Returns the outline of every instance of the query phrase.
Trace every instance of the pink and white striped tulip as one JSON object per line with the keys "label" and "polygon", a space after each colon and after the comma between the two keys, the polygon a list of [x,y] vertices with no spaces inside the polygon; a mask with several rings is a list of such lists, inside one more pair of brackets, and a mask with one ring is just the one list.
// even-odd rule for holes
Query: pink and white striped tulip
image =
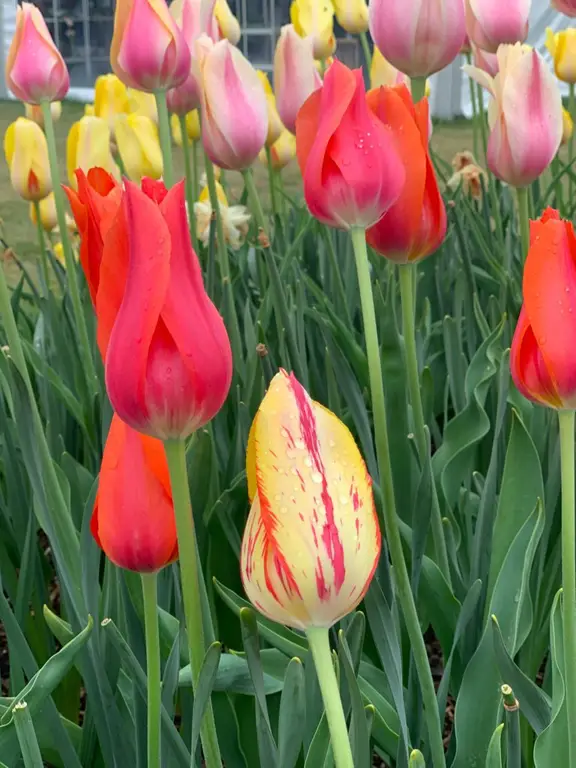
{"label": "pink and white striped tulip", "polygon": [[205,34],[196,43],[197,60],[195,64],[195,71],[200,87],[202,122],[202,140],[207,154],[211,161],[222,168],[230,170],[244,170],[252,164],[265,144],[268,131],[268,108],[265,92],[256,71],[240,51],[226,39],[215,43]]}
{"label": "pink and white striped tulip", "polygon": [[490,170],[503,181],[515,187],[524,187],[536,180],[549,165],[559,149],[563,130],[562,101],[557,81],[538,53],[527,46],[518,43],[514,45],[502,45],[498,50],[499,73],[493,78],[478,68],[466,66],[465,71],[485,88],[492,96],[488,114],[491,133],[489,137],[487,159]]}
{"label": "pink and white striped tulip", "polygon": [[19,99],[30,104],[38,104],[43,101],[59,101],[68,93],[70,82],[67,67],[51,36],[41,11],[31,3],[24,2],[17,9],[15,34],[8,52],[6,63],[6,83],[11,92]]}
{"label": "pink and white striped tulip", "polygon": [[476,0],[465,0],[466,6],[466,28],[470,40],[482,49],[495,54],[500,44],[511,44],[524,41],[528,33],[529,17],[531,6],[531,0]]}
{"label": "pink and white striped tulip", "polygon": [[313,45],[310,38],[303,38],[299,36],[292,25],[285,25],[281,30],[274,57],[274,87],[277,109],[284,126],[294,134],[296,129],[296,120],[299,110],[310,95],[322,85],[322,81],[316,68],[313,53]]}
{"label": "pink and white striped tulip", "polygon": [[488,52],[480,48],[472,42],[472,48],[473,62],[475,67],[485,72],[493,78],[498,74],[498,58],[496,54]]}
{"label": "pink and white striped tulip", "polygon": [[466,37],[463,0],[370,0],[369,12],[370,22],[370,32],[375,43],[385,58],[394,66],[411,77],[425,77],[441,70],[453,61],[459,54]]}

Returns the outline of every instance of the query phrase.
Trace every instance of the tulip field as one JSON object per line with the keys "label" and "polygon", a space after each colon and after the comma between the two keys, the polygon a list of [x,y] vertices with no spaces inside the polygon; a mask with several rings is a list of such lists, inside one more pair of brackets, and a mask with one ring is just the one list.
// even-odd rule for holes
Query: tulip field
{"label": "tulip field", "polygon": [[[2,263],[0,277],[0,768],[576,768],[576,276],[575,29],[547,33],[552,67],[526,41],[531,0],[292,0],[291,23],[279,29],[273,73],[258,72],[238,48],[242,28],[225,0],[117,0],[108,74],[96,78],[93,104],[69,103],[70,75],[39,8],[21,3],[4,75],[14,101],[1,106],[6,178],[0,185]],[[469,77],[473,118],[453,126],[434,123],[428,102],[429,78],[460,57]],[[364,66],[353,71],[338,59],[335,23],[359,40]],[[576,18],[575,0],[552,0],[556,13]]]}

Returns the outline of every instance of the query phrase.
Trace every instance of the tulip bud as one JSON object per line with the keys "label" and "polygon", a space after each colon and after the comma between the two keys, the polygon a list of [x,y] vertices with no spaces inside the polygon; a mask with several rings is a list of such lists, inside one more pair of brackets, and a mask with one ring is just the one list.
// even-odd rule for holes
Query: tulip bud
{"label": "tulip bud", "polygon": [[483,50],[476,45],[472,43],[473,62],[475,67],[485,72],[493,78],[495,78],[498,73],[498,67],[499,67],[497,55]]}
{"label": "tulip bud", "polygon": [[[216,188],[220,211],[226,243],[235,251],[239,248],[248,233],[251,216],[246,207],[241,205],[235,206],[229,206],[228,200],[221,184],[216,181]],[[205,244],[209,243],[211,225],[213,214],[208,186],[204,186],[198,201],[194,205],[194,209],[198,239]]]}
{"label": "tulip bud", "polygon": [[563,146],[567,145],[572,137],[574,130],[574,123],[570,114],[567,110],[563,108],[562,112],[563,116],[563,130],[561,142]]}
{"label": "tulip bud", "polygon": [[274,62],[274,87],[278,112],[283,124],[294,134],[296,130],[296,120],[299,110],[310,95],[322,85],[322,81],[315,67],[311,41],[300,37],[291,24],[282,27],[275,53]]}
{"label": "tulip bud", "polygon": [[371,0],[369,9],[370,17],[370,29],[373,40],[385,58],[394,66],[411,77],[425,77],[443,69],[458,56],[466,36],[463,0]]}
{"label": "tulip bud", "polygon": [[[194,110],[186,114],[186,130],[189,141],[196,141],[200,140],[201,134],[198,110]],[[182,146],[182,136],[180,122],[177,115],[171,115],[171,126],[173,139],[176,145],[180,147]]]}
{"label": "tulip bud", "polygon": [[198,60],[198,78],[201,85],[202,120],[202,140],[207,154],[211,161],[222,168],[230,170],[243,170],[252,164],[265,143],[268,131],[268,110],[265,93],[255,70],[241,52],[225,40],[214,44],[206,35],[197,42]]}
{"label": "tulip bud", "polygon": [[365,0],[333,0],[337,21],[344,30],[351,34],[359,34],[367,32],[369,24],[369,15],[367,6]]}
{"label": "tulip bud", "polygon": [[336,39],[334,35],[333,26],[334,9],[331,0],[293,0],[290,7],[290,19],[297,34],[304,38],[311,38],[314,58],[319,59],[327,59],[334,54],[336,47]]}
{"label": "tulip bud", "polygon": [[326,74],[323,86],[310,97],[300,111],[296,124],[297,155],[304,182],[305,198],[312,215],[330,226],[344,229],[369,227],[379,221],[391,205],[398,199],[404,183],[405,173],[397,153],[392,135],[368,108],[361,70],[352,71],[336,60]]}
{"label": "tulip bud", "polygon": [[232,359],[229,340],[221,317],[205,291],[199,262],[190,242],[183,181],[167,191],[159,181],[152,190],[153,199],[131,182],[125,181],[124,197],[125,236],[106,239],[101,269],[110,268],[119,260],[129,264],[129,276],[120,308],[116,316],[106,355],[106,385],[111,403],[121,419],[139,431],[163,440],[185,438],[211,420],[221,408],[228,394],[232,376]]}
{"label": "tulip bud", "polygon": [[488,145],[487,159],[489,168],[498,178],[516,187],[526,186],[536,180],[552,161],[559,149],[563,128],[561,97],[557,82],[537,52],[519,43],[515,45],[503,45],[498,49],[499,74],[494,78],[473,67],[465,66],[465,71],[491,93],[492,99],[489,110],[490,135]]}
{"label": "tulip bud", "polygon": [[128,177],[135,181],[140,182],[143,177],[158,179],[163,175],[163,161],[159,138],[158,128],[152,120],[144,116],[130,115],[118,116],[116,124],[116,139],[118,150]]}
{"label": "tulip bud", "polygon": [[368,589],[380,556],[381,536],[375,509],[370,478],[364,462],[349,430],[334,414],[312,400],[294,376],[281,371],[273,379],[254,420],[250,434],[247,455],[248,492],[252,505],[243,537],[241,553],[241,575],[246,594],[257,609],[271,620],[302,630],[317,627],[330,627],[356,607]]}
{"label": "tulip bud", "polygon": [[240,40],[241,34],[240,24],[232,12],[226,0],[216,0],[214,13],[218,26],[220,37],[228,40],[233,45],[237,45]]}
{"label": "tulip bud", "polygon": [[551,0],[552,7],[570,17],[576,17],[576,0]]}
{"label": "tulip bud", "polygon": [[529,17],[531,4],[531,0],[507,0],[503,3],[499,0],[465,0],[466,6],[466,27],[468,35],[471,41],[484,50],[495,54],[500,44],[511,44],[524,41],[528,34]]}
{"label": "tulip bud", "polygon": [[[39,105],[25,104],[25,117],[34,121],[42,128],[44,128],[44,119],[42,109]],[[62,112],[62,105],[60,101],[55,101],[50,103],[50,110],[53,122],[55,122],[60,119]]]}
{"label": "tulip bud", "polygon": [[127,88],[128,102],[128,113],[140,116],[144,116],[150,118],[153,122],[158,123],[158,115],[156,101],[154,95],[140,91],[136,89]]}
{"label": "tulip bud", "polygon": [[113,136],[114,136],[116,116],[129,112],[128,94],[127,89],[123,82],[115,75],[111,74],[108,74],[97,77],[95,82],[94,105],[94,115],[106,121]]}
{"label": "tulip bud", "polygon": [[404,83],[409,87],[411,82],[410,78],[395,67],[386,60],[377,47],[374,47],[370,73],[370,78],[371,88],[377,88],[383,86],[390,87]]}
{"label": "tulip bud", "polygon": [[572,223],[561,219],[557,211],[548,208],[539,221],[531,223],[531,242],[524,269],[523,284],[523,306],[513,338],[510,361],[512,377],[519,391],[527,398],[542,405],[557,409],[576,409],[576,357],[574,353],[574,339],[576,335],[576,239]]}
{"label": "tulip bud", "polygon": [[[281,170],[289,164],[296,156],[296,139],[293,134],[285,129],[280,136],[270,149],[270,159],[272,167],[277,170]],[[267,164],[267,157],[264,151],[260,155],[261,162]]]}
{"label": "tulip bud", "polygon": [[258,69],[257,74],[261,82],[265,92],[268,110],[268,133],[266,141],[266,145],[270,147],[275,143],[282,133],[284,128],[276,107],[276,100],[266,73]]}
{"label": "tulip bud", "polygon": [[396,140],[396,145],[405,169],[405,183],[401,195],[380,221],[367,231],[367,242],[379,253],[397,263],[416,262],[432,254],[441,244],[446,234],[447,222],[445,207],[439,190],[433,165],[428,151],[429,112],[427,98],[414,105],[410,93],[404,84],[393,88],[382,88],[371,91],[367,98],[370,109],[392,132]]}
{"label": "tulip bud", "polygon": [[563,81],[572,84],[576,84],[576,29],[567,29],[555,34],[549,27],[546,32],[546,46],[554,61],[554,67],[556,76]]}
{"label": "tulip bud", "polygon": [[115,13],[113,38],[111,45],[110,57],[112,68],[122,82],[133,88],[148,92],[173,88],[183,82],[189,74],[191,65],[190,52],[181,31],[170,14],[165,0],[118,0]]}
{"label": "tulip bud", "polygon": [[[43,229],[50,234],[58,225],[54,194],[51,193],[39,202],[40,222]],[[30,218],[33,224],[37,226],[36,208],[34,204],[30,204]]]}
{"label": "tulip bud", "polygon": [[4,151],[10,171],[11,183],[17,193],[24,199],[28,201],[39,201],[48,195],[52,190],[52,186],[46,138],[41,128],[34,122],[25,118],[18,118],[7,129],[4,139]]}
{"label": "tulip bud", "polygon": [[76,169],[80,169],[85,172],[94,167],[101,167],[119,179],[119,172],[110,150],[110,130],[105,120],[94,116],[85,116],[73,124],[69,132],[67,142],[67,167],[70,184],[75,188],[76,182]]}
{"label": "tulip bud", "polygon": [[18,99],[31,104],[39,104],[43,101],[55,101],[63,99],[69,89],[69,74],[63,58],[54,43],[40,10],[31,3],[23,2],[16,10],[16,31],[9,50],[6,62],[6,82],[9,89]]}

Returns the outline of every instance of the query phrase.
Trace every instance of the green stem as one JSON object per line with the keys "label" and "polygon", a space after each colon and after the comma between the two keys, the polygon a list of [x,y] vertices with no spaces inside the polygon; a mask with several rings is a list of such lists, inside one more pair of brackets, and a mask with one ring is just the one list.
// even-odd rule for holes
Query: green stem
{"label": "green stem", "polygon": [[416,77],[411,79],[411,90],[413,102],[416,103],[420,101],[425,97],[426,91],[426,87],[427,79],[424,77]]}
{"label": "green stem", "polygon": [[269,232],[269,225],[266,219],[264,212],[254,180],[252,169],[250,168],[242,172],[248,194],[253,210],[254,215],[258,229],[268,236]]}
{"label": "green stem", "polygon": [[[573,121],[576,121],[576,95],[574,82],[569,84],[569,101],[568,110]],[[574,157],[574,130],[569,140],[568,153],[569,164],[571,172],[572,172],[572,164]],[[572,200],[573,188],[573,184],[572,173],[569,175],[569,199]]]}
{"label": "green stem", "polygon": [[551,163],[551,168],[552,182],[554,186],[555,196],[555,207],[557,207],[562,217],[565,210],[563,190],[563,179],[561,178],[562,170],[559,154],[556,154]]}
{"label": "green stem", "polygon": [[198,155],[198,141],[192,141],[191,152],[192,174],[192,183],[193,197],[195,201],[198,200],[200,191],[199,188],[199,178]]}
{"label": "green stem", "polygon": [[[429,460],[429,449],[426,434],[417,357],[415,322],[415,284],[416,272],[414,264],[403,264],[398,267],[400,283],[406,370],[414,425],[416,443],[422,466]],[[435,550],[439,567],[449,584],[450,582],[450,573],[448,556],[438,497],[435,483],[432,477],[432,505],[431,526]]]}
{"label": "green stem", "polygon": [[34,201],[33,203],[36,220],[37,231],[40,253],[40,263],[43,286],[44,297],[48,296],[49,289],[48,266],[46,251],[46,246],[43,227],[41,222],[40,205],[38,201]]}
{"label": "green stem", "polygon": [[[205,646],[200,588],[200,574],[188,480],[185,451],[185,442],[181,440],[168,440],[164,444],[170,475],[179,549],[183,599],[193,688],[195,693],[206,650]],[[207,768],[220,768],[222,764],[221,759],[212,706],[209,700],[201,726],[201,740]],[[194,755],[192,755],[191,768],[195,765]]]}
{"label": "green stem", "polygon": [[522,754],[520,724],[520,711],[519,704],[510,686],[506,684],[501,687],[501,691],[504,701],[504,707],[506,715],[506,726],[505,730],[506,738],[506,748],[507,768],[522,768]]}
{"label": "green stem", "polygon": [[366,32],[361,32],[359,36],[363,52],[368,73],[370,73],[372,64],[372,54]]}
{"label": "green stem", "polygon": [[275,223],[279,215],[279,210],[276,192],[275,177],[275,172],[272,163],[271,152],[270,148],[267,144],[265,148],[267,160],[269,184],[271,205]]}
{"label": "green stem", "polygon": [[197,199],[194,192],[194,178],[192,169],[190,147],[187,130],[186,118],[183,114],[178,116],[180,126],[184,158],[185,176],[185,188],[188,211],[189,229],[194,249],[198,254],[198,241],[195,223],[194,204]]}
{"label": "green stem", "polygon": [[563,630],[566,688],[566,703],[568,726],[568,738],[569,756],[568,765],[573,768],[576,764],[576,551],[575,496],[575,463],[574,434],[575,416],[574,411],[559,411],[560,445],[561,453],[562,503],[562,528],[561,532],[562,548],[563,616]]}
{"label": "green stem", "polygon": [[76,264],[69,238],[66,221],[64,197],[61,185],[54,128],[50,107],[50,102],[44,101],[41,105],[45,129],[57,216],[59,230],[63,246],[67,276],[67,280],[78,337],[80,354],[86,372],[89,388],[92,394],[96,394],[98,390],[98,381],[90,344],[86,320],[82,306]]}
{"label": "green stem", "polygon": [[522,257],[524,261],[527,256],[530,244],[530,231],[528,189],[526,186],[522,188],[516,188],[516,193],[518,205],[519,224],[520,230],[522,249]]}
{"label": "green stem", "polygon": [[480,128],[480,132],[484,157],[484,165],[486,165],[487,159],[487,144],[488,146],[487,129],[484,102],[484,93],[482,87],[477,84],[476,86],[478,105],[478,119]]}
{"label": "green stem", "polygon": [[327,628],[315,627],[308,629],[306,633],[313,659],[322,696],[331,739],[332,749],[336,768],[354,768],[354,765],[346,721],[342,704],[338,682],[333,665],[328,632]]}
{"label": "green stem", "polygon": [[169,188],[174,184],[174,176],[172,152],[171,135],[170,123],[165,90],[159,90],[154,92],[157,107],[158,117],[159,136],[163,160],[163,177],[166,187]]}
{"label": "green stem", "polygon": [[[475,86],[475,82],[470,76],[468,79],[469,83],[470,97],[472,108],[473,147],[474,157],[477,162],[479,157],[478,130],[478,116],[477,95]],[[472,66],[472,57],[469,51],[466,55],[467,64]]]}
{"label": "green stem", "polygon": [[18,702],[13,709],[13,718],[16,732],[25,768],[42,768],[43,762],[33,723],[28,706],[26,702]]}
{"label": "green stem", "polygon": [[339,295],[341,305],[346,317],[349,327],[353,327],[353,323],[348,305],[342,274],[339,266],[336,252],[330,228],[322,224],[318,224],[324,238],[332,271],[336,282],[337,291]]}
{"label": "green stem", "polygon": [[383,500],[383,510],[388,546],[396,580],[399,600],[402,610],[421,689],[428,729],[433,768],[446,768],[442,736],[442,730],[433,681],[411,587],[403,551],[396,510],[389,441],[387,429],[387,420],[376,315],[370,276],[369,263],[364,229],[352,229],[351,234],[356,262],[363,318],[365,339],[368,361],[377,454]]}
{"label": "green stem", "polygon": [[157,573],[141,573],[143,597],[146,644],[148,708],[147,729],[147,768],[161,768],[161,747],[160,736],[161,714],[161,679],[160,648],[157,603]]}

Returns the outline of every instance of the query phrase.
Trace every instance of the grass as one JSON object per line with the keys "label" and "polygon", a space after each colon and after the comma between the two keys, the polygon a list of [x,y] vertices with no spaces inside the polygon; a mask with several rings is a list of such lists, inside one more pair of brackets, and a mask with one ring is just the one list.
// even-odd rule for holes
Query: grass
{"label": "grass", "polygon": [[[29,204],[18,197],[12,188],[7,165],[4,161],[0,166],[0,218],[4,240],[24,262],[34,262],[37,257],[36,230],[29,217]],[[441,122],[435,128],[432,141],[433,149],[443,159],[449,163],[455,153],[464,149],[471,149],[472,143],[471,124],[467,121],[459,120],[452,123]],[[67,180],[65,160],[66,156],[66,138],[71,125],[83,115],[84,105],[74,102],[65,102],[61,118],[56,125],[56,134],[62,179]],[[3,136],[9,124],[25,112],[20,102],[4,101],[0,103],[0,131]],[[299,187],[300,181],[297,167],[295,162],[284,171],[286,187],[295,190]],[[239,174],[231,173],[227,175],[227,183],[232,197],[238,199],[242,192],[242,180]],[[258,161],[255,170],[257,184],[267,199],[267,177],[264,167]],[[183,175],[183,159],[181,151],[176,146],[173,152],[177,179]]]}

